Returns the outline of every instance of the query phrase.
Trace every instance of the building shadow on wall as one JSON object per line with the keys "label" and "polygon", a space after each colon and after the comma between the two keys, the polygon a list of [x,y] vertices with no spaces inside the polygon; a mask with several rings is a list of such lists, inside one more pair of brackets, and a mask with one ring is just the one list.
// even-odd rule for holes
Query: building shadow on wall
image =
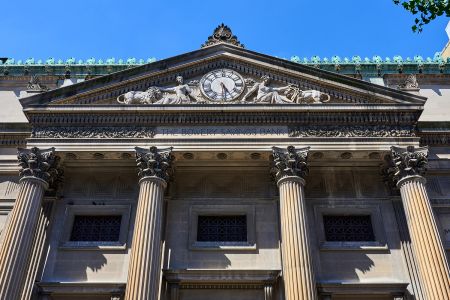
{"label": "building shadow on wall", "polygon": [[360,282],[361,276],[371,271],[371,270],[375,265],[374,261],[368,256],[369,252],[360,253],[355,251],[339,251],[335,252],[326,252],[321,255],[322,275],[321,281],[328,282]]}
{"label": "building shadow on wall", "polygon": [[[61,281],[76,282],[82,282],[90,280],[89,275],[91,273],[95,273],[99,272],[107,265],[108,261],[104,254],[105,250],[98,249],[94,248],[93,250],[88,250],[66,251],[58,258],[59,262],[57,268],[60,269],[56,272]],[[108,254],[118,253],[124,253],[117,251],[108,251]]]}

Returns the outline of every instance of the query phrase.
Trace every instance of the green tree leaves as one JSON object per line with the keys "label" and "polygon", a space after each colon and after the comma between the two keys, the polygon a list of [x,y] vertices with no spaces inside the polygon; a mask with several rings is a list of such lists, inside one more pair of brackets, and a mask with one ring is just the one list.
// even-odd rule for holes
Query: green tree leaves
{"label": "green tree leaves", "polygon": [[403,6],[403,7],[414,15],[416,15],[412,29],[415,32],[422,32],[423,26],[427,24],[431,21],[444,14],[448,17],[450,17],[450,4],[449,0],[393,0],[395,4]]}

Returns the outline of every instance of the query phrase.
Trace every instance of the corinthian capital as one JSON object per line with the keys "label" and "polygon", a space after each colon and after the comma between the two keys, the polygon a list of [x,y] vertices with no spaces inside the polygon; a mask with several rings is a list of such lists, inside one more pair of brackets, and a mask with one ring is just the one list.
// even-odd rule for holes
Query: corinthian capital
{"label": "corinthian capital", "polygon": [[391,154],[387,161],[387,167],[385,170],[385,174],[388,180],[397,185],[398,182],[403,179],[410,176],[423,176],[426,172],[428,160],[428,147],[417,147],[411,146],[405,147],[401,147],[391,146]]}
{"label": "corinthian capital", "polygon": [[154,146],[153,146],[148,149],[141,148],[139,147],[135,147],[136,155],[136,159],[138,170],[138,175],[141,179],[145,177],[157,177],[166,181],[168,181],[170,176],[172,172],[171,163],[174,157],[171,155],[172,147],[168,148],[160,149]]}
{"label": "corinthian capital", "polygon": [[284,177],[295,176],[303,178],[308,174],[307,158],[310,147],[308,147],[297,149],[293,146],[289,146],[286,148],[272,147],[273,153],[273,158],[271,166],[271,172],[277,182]]}
{"label": "corinthian capital", "polygon": [[18,148],[18,163],[21,168],[19,175],[20,175],[21,179],[29,177],[37,178],[46,182],[49,186],[57,179],[61,172],[58,168],[58,164],[60,159],[57,155],[56,157],[54,148],[45,149],[41,149],[34,147],[30,149],[26,149]]}

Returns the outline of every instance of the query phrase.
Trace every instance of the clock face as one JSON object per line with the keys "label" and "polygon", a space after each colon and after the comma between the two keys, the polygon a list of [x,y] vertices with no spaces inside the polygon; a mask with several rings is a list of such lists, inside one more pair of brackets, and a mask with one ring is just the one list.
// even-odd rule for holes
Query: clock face
{"label": "clock face", "polygon": [[201,80],[200,83],[201,90],[205,97],[213,101],[231,101],[235,99],[241,95],[244,90],[245,86],[244,80],[241,75],[236,72],[232,70],[226,69],[219,69],[210,72],[204,75]]}

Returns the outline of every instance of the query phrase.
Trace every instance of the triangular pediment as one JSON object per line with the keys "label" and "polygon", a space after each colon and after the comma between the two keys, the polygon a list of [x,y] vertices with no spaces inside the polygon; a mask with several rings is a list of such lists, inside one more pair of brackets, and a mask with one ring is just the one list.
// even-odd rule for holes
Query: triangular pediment
{"label": "triangular pediment", "polygon": [[[121,105],[143,105],[157,106],[206,104],[207,105],[261,104],[270,105],[325,105],[337,104],[358,105],[377,104],[424,105],[426,98],[398,90],[374,84],[342,75],[299,64],[227,44],[218,44],[195,51],[93,79],[28,97],[20,100],[23,107],[56,105],[80,105],[84,106],[99,105],[117,106]],[[214,71],[222,72],[228,69],[232,74],[225,74],[228,80],[237,82],[239,88],[230,92],[222,83],[224,98],[215,91],[209,93],[208,88],[215,76]],[[270,90],[278,89],[277,98],[272,95],[261,100],[257,85],[264,81],[264,77],[271,80],[265,84]],[[185,84],[190,89],[189,96],[180,98],[177,93],[187,94],[185,90],[176,92],[177,76],[182,76]],[[135,100],[120,96],[130,92],[144,92],[144,94],[133,96]],[[139,97],[148,98],[144,101],[140,101]],[[129,102],[121,104],[117,101],[118,97],[120,102]],[[209,73],[211,77],[205,79]]]}

